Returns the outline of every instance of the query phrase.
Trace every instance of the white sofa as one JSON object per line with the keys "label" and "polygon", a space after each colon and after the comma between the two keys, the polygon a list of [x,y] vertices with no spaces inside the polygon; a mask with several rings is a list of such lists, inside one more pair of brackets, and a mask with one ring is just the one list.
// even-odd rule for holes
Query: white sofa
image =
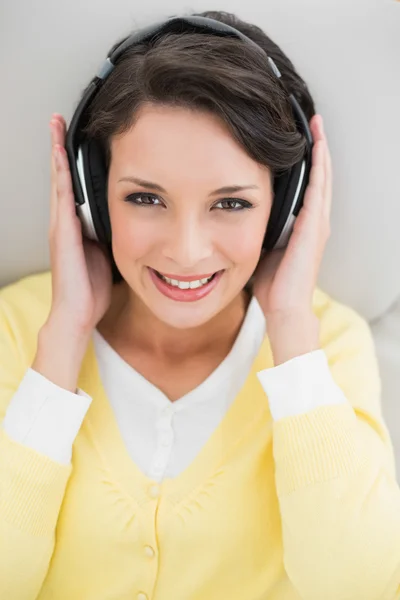
{"label": "white sofa", "polygon": [[334,181],[331,236],[321,270],[320,287],[339,300],[352,306],[369,320],[375,337],[383,383],[383,408],[396,450],[398,471],[400,476],[400,179],[399,174],[400,120],[398,116],[400,101],[400,2],[395,0],[273,0],[267,2],[231,0],[212,5],[202,2],[187,4],[147,0],[145,12],[135,13],[132,0],[115,0],[112,5],[104,0],[61,0],[56,3],[46,0],[36,4],[23,0],[17,3],[7,3],[3,9],[0,24],[0,54],[2,62],[2,92],[0,96],[0,199],[0,287],[25,275],[49,269],[49,258],[47,245],[50,137],[48,123],[52,112],[62,112],[68,123],[78,98],[114,42],[132,29],[174,14],[210,9],[227,10],[262,27],[285,51],[310,85],[318,111],[323,114],[333,160]]}

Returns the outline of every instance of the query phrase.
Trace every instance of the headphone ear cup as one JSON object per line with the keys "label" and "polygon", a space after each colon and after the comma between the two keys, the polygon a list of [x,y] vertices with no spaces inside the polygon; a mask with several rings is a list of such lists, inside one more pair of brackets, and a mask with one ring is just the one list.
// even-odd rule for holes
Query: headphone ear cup
{"label": "headphone ear cup", "polygon": [[98,143],[94,139],[86,140],[82,141],[82,150],[87,194],[93,221],[98,239],[108,247],[111,245],[111,228],[108,210],[107,189],[107,175],[105,161],[103,153]]}
{"label": "headphone ear cup", "polygon": [[108,207],[108,199],[107,195],[108,179],[106,164],[103,152],[98,142],[92,139],[85,139],[82,144],[82,151],[87,193],[93,222],[99,242],[103,243],[106,247],[111,264],[113,283],[119,283],[123,278],[116,265],[112,251],[112,235]]}
{"label": "headphone ear cup", "polygon": [[289,182],[293,173],[290,170],[275,176],[273,188],[273,200],[267,228],[263,244],[263,250],[268,251],[273,249],[279,237],[283,227],[282,223],[285,219],[285,213],[287,210],[285,201],[288,197],[287,191],[289,187]]}
{"label": "headphone ear cup", "polygon": [[[280,248],[285,247],[292,231],[294,223],[303,203],[304,187],[305,161],[302,159],[290,169],[275,177],[274,184],[274,196],[271,211],[263,244],[263,251],[270,251],[276,248]],[[284,232],[283,243],[279,240]]]}

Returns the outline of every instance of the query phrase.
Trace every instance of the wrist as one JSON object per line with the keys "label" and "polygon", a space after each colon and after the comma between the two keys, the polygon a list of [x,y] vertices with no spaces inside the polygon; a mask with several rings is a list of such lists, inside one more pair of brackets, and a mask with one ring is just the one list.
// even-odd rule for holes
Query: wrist
{"label": "wrist", "polygon": [[52,310],[49,314],[47,319],[41,329],[45,331],[56,331],[63,336],[77,344],[84,343],[89,340],[93,329],[93,327],[83,327],[74,323],[74,319],[69,315],[64,313],[61,311]]}
{"label": "wrist", "polygon": [[281,313],[272,315],[266,318],[266,325],[267,333],[270,343],[275,365],[276,366],[294,358],[311,352],[320,348],[319,333],[319,320],[314,313],[301,311],[297,313]]}
{"label": "wrist", "polygon": [[82,361],[84,357],[90,336],[89,334],[79,334],[74,331],[68,331],[64,321],[60,321],[50,318],[43,326],[38,335],[37,351],[35,357],[32,368],[57,385],[74,393],[76,392],[77,382]]}

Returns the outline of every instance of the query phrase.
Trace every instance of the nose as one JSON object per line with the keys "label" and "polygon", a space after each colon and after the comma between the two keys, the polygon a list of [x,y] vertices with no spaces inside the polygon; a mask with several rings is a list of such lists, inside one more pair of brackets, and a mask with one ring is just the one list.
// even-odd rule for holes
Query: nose
{"label": "nose", "polygon": [[164,242],[163,249],[163,256],[168,259],[174,262],[181,270],[186,269],[191,275],[190,270],[199,268],[202,263],[212,256],[212,243],[210,233],[205,226],[198,218],[189,217],[183,218],[168,227],[168,235]]}

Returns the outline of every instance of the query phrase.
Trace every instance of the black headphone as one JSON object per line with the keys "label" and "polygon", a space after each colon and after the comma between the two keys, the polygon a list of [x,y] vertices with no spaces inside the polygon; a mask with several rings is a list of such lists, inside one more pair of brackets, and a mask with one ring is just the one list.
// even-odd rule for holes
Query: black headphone
{"label": "black headphone", "polygon": [[[121,277],[114,261],[111,249],[111,228],[108,210],[107,195],[107,174],[104,154],[98,143],[92,139],[86,139],[81,130],[87,123],[87,110],[93,98],[104,82],[125,50],[136,44],[149,41],[154,37],[169,32],[183,33],[194,32],[234,37],[241,39],[263,53],[277,78],[281,78],[281,74],[274,62],[258,44],[236,29],[213,19],[197,16],[173,17],[135,32],[111,48],[106,59],[85,90],[72,118],[66,134],[65,144],[70,167],[77,214],[81,221],[83,234],[87,237],[105,244],[110,256],[113,272],[113,282],[119,281]],[[294,222],[301,208],[311,169],[313,140],[306,117],[293,94],[287,92],[292,107],[297,128],[306,138],[306,148],[303,158],[287,171],[274,178],[274,199],[262,249],[266,251],[286,246],[293,229]]]}

